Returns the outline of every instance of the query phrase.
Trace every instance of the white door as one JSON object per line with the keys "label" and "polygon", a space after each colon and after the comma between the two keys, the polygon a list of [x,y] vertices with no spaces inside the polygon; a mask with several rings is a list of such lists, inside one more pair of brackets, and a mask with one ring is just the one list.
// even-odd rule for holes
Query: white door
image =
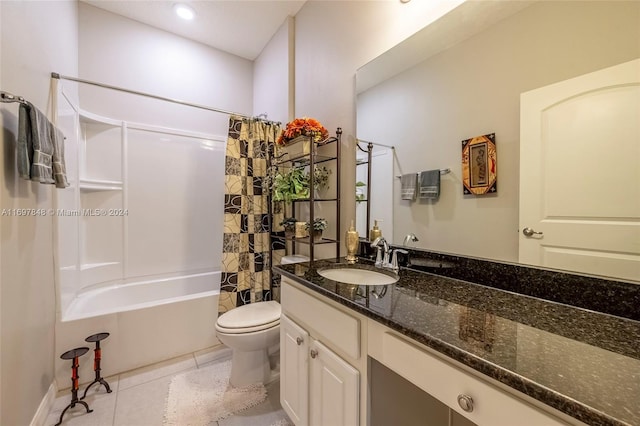
{"label": "white door", "polygon": [[309,381],[308,364],[309,334],[286,316],[282,314],[280,325],[280,369],[280,401],[283,409],[296,426],[306,426],[308,422],[308,397]]}
{"label": "white door", "polygon": [[522,263],[640,281],[640,63],[639,59],[521,94],[519,259]]}
{"label": "white door", "polygon": [[318,341],[314,340],[311,344],[309,353],[311,358],[310,363],[310,388],[309,392],[310,404],[310,426],[355,426],[359,424],[359,411],[360,407],[359,396],[359,372]]}

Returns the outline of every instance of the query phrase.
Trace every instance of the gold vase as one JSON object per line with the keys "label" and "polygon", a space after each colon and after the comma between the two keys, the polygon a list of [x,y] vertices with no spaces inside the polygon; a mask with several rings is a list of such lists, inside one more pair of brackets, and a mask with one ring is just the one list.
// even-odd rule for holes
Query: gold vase
{"label": "gold vase", "polygon": [[358,249],[359,241],[359,233],[355,230],[353,220],[351,223],[350,229],[346,232],[345,237],[345,241],[347,250],[347,254],[346,259],[348,263],[352,264],[357,262],[356,254]]}

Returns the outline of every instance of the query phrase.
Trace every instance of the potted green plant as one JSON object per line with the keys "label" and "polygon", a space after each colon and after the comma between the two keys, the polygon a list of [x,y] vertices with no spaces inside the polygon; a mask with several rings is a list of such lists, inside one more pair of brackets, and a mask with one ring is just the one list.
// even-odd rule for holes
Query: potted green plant
{"label": "potted green plant", "polygon": [[284,201],[289,204],[292,200],[309,198],[309,177],[307,172],[303,169],[294,167],[285,172],[277,171],[273,179],[272,190],[274,201]]}
{"label": "potted green plant", "polygon": [[289,218],[285,218],[280,222],[280,226],[284,227],[285,233],[285,237],[288,238],[292,238],[295,233],[295,224],[298,220],[294,217],[287,217]]}
{"label": "potted green plant", "polygon": [[312,226],[308,221],[305,228],[311,231],[309,232],[312,236],[314,241],[316,242],[321,240],[323,231],[327,228],[328,224],[327,220],[323,218],[315,218]]}

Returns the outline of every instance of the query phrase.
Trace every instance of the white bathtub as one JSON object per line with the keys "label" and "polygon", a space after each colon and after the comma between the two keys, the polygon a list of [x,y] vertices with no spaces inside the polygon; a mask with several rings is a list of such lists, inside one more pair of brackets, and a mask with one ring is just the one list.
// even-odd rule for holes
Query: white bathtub
{"label": "white bathtub", "polygon": [[61,322],[71,321],[103,315],[140,309],[171,303],[212,296],[219,294],[220,271],[149,280],[123,284],[119,284],[85,291],[72,300],[68,308],[62,315]]}
{"label": "white bathtub", "polygon": [[[107,332],[111,335],[102,342],[102,375],[105,377],[201,350],[219,344],[216,338],[214,325],[217,318],[220,271],[115,285],[86,291],[74,299],[56,323],[56,351],[58,356],[70,349],[85,346],[93,349],[95,344],[84,342],[85,337],[100,332]],[[58,389],[70,387],[70,362],[56,358],[56,377]],[[80,358],[80,375],[82,384],[93,380],[93,351]]]}

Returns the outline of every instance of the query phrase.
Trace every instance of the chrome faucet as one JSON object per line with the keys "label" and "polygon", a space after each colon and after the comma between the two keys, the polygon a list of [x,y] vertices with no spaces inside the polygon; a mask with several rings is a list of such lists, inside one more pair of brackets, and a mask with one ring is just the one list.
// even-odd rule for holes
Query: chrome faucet
{"label": "chrome faucet", "polygon": [[407,255],[409,251],[397,248],[396,249],[390,248],[384,237],[378,237],[371,243],[371,247],[377,247],[377,252],[375,266],[378,268],[386,268],[391,270],[397,274],[399,270],[397,255],[399,253]]}
{"label": "chrome faucet", "polygon": [[410,233],[406,235],[403,242],[403,246],[408,246],[408,243],[411,242],[418,242],[419,240],[415,234],[414,233]]}
{"label": "chrome faucet", "polygon": [[377,248],[377,252],[375,264],[375,267],[379,268],[383,267],[387,267],[389,260],[389,248],[388,244],[384,238],[385,237],[378,237],[371,243],[371,247]]}

